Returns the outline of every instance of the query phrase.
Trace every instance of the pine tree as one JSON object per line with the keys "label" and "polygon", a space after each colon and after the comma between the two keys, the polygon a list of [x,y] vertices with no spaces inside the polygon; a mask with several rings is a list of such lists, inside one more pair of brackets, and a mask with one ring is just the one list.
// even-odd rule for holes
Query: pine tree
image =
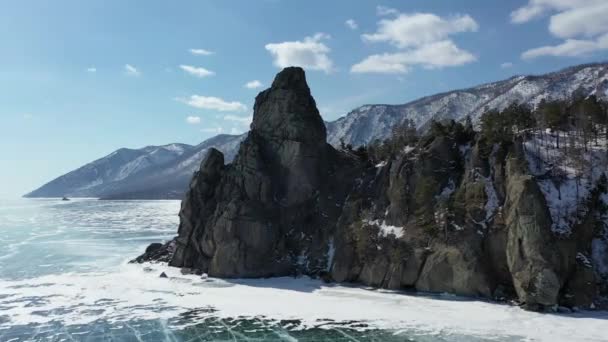
{"label": "pine tree", "polygon": [[557,131],[556,142],[556,148],[560,148],[559,144],[560,140],[559,130],[564,127],[566,121],[566,117],[564,112],[565,106],[562,102],[558,101],[554,101],[546,102],[543,101],[539,106],[539,110],[548,128],[549,128],[553,131]]}

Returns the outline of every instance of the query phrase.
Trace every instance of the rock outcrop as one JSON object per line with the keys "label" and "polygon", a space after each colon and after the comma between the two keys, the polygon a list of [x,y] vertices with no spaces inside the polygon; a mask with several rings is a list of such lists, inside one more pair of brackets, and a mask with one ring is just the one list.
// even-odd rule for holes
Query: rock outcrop
{"label": "rock outcrop", "polygon": [[508,230],[506,251],[508,266],[512,276],[514,287],[520,300],[525,303],[532,305],[550,306],[557,304],[559,294],[564,278],[558,276],[562,258],[561,251],[556,245],[551,230],[551,217],[546,205],[544,197],[533,177],[527,173],[527,166],[522,165],[523,153],[520,149],[515,148],[513,155],[506,163],[507,173],[507,195],[505,203],[506,226]]}
{"label": "rock outcrop", "polygon": [[176,249],[170,264],[174,266],[200,269],[212,276],[227,277],[264,277],[319,272],[328,268],[328,252],[339,210],[362,167],[362,163],[354,156],[337,151],[326,143],[326,130],[306,82],[304,71],[299,68],[287,68],[277,75],[271,88],[260,93],[256,98],[253,121],[249,135],[242,143],[233,164],[224,165],[223,155],[217,150],[210,150],[193,179],[180,213],[181,222],[176,241]]}
{"label": "rock outcrop", "polygon": [[[561,305],[590,306],[597,297],[600,281],[588,267],[581,266],[579,250],[590,250],[595,235],[590,228],[568,237],[554,235],[552,218],[538,183],[529,171],[522,143],[489,144],[470,128],[453,123],[433,129],[414,146],[408,146],[378,165],[373,165],[363,151],[337,150],[326,143],[326,130],[306,82],[304,71],[299,68],[286,68],[277,75],[271,87],[257,95],[251,129],[232,163],[226,165],[221,151],[210,149],[193,178],[181,209],[178,236],[163,247],[155,245],[135,261],[168,260],[170,265],[217,277],[266,277],[305,274],[339,282],[356,282],[376,287],[450,293],[500,299],[515,299],[530,309],[541,310]],[[599,214],[589,209],[587,226],[593,227]]]}

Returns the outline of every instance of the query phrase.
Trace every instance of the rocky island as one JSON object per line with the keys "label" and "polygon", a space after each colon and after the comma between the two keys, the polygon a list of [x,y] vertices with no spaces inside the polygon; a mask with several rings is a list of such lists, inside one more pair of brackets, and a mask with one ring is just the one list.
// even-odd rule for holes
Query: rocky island
{"label": "rocky island", "polygon": [[[151,245],[135,262],[164,261],[174,266],[216,277],[232,278],[307,275],[330,281],[359,283],[375,287],[449,293],[503,300],[514,300],[531,310],[552,310],[559,306],[588,308],[600,304],[608,289],[606,213],[605,138],[603,148],[584,148],[592,163],[587,174],[583,166],[574,178],[552,170],[571,170],[568,157],[556,158],[560,134],[555,135],[517,125],[517,134],[511,134],[513,125],[500,122],[490,127],[490,116],[481,124],[487,127],[486,133],[475,131],[473,123],[432,123],[428,131],[414,141],[393,142],[391,149],[378,158],[378,148],[335,148],[327,143],[326,130],[301,68],[292,67],[281,70],[270,87],[256,97],[251,129],[231,163],[225,165],[223,153],[211,148],[193,177],[181,208],[178,236],[168,243]],[[571,194],[561,191],[573,187],[576,183],[575,208],[564,204]],[[509,138],[499,139],[506,132]]]}

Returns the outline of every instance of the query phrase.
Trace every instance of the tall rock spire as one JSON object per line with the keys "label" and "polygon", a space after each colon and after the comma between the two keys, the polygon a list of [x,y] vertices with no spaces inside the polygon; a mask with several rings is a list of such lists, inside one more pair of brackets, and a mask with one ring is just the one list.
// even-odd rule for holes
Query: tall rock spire
{"label": "tall rock spire", "polygon": [[[336,202],[342,203],[358,172],[357,160],[341,157],[326,141],[326,129],[307,84],[304,69],[291,67],[279,72],[270,88],[260,93],[256,98],[253,121],[250,132],[241,145],[233,163],[223,167],[221,152],[212,149],[193,179],[180,213],[180,226],[171,265],[199,269],[213,276],[228,277],[260,277],[292,274],[296,272],[309,273],[311,269],[325,269],[329,237],[333,231],[339,211]],[[335,171],[348,169],[348,177]],[[335,163],[348,164],[339,168]],[[306,264],[301,264],[304,259],[309,260]]]}
{"label": "tall rock spire", "polygon": [[251,126],[252,131],[268,138],[292,140],[315,144],[326,144],[326,129],[307,84],[304,70],[299,67],[288,67],[277,74],[270,88],[262,92],[257,96],[255,101],[253,122]]}

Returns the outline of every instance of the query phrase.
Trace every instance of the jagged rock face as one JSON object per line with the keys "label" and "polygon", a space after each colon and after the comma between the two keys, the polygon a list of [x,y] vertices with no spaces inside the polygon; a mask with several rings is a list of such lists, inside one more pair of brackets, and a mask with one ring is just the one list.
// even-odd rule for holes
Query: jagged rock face
{"label": "jagged rock face", "polygon": [[[195,174],[191,182],[189,191],[186,200],[183,201],[179,216],[180,216],[180,224],[176,241],[177,247],[170,264],[176,266],[183,266],[190,267],[208,262],[205,251],[209,251],[208,240],[208,234],[204,239],[200,239],[205,232],[200,230],[204,228],[205,222],[213,213],[215,203],[216,189],[220,179],[220,174],[224,167],[224,158],[222,153],[215,149],[210,149],[206,156],[202,161],[200,171]],[[202,248],[205,243],[207,248]]]}
{"label": "jagged rock face", "polygon": [[[478,227],[468,221],[469,215],[463,218],[461,224],[466,227],[462,232],[449,226],[437,227],[434,222],[438,213],[447,212],[450,196],[460,187],[467,188],[464,179],[465,156],[459,150],[457,141],[452,137],[438,137],[420,142],[420,149],[401,155],[370,175],[349,196],[349,202],[338,224],[336,254],[332,274],[335,280],[361,282],[373,286],[381,286],[395,289],[404,288],[414,288],[421,291],[448,292],[464,295],[491,297],[494,284],[487,269],[492,268],[483,257],[483,237],[477,234]],[[386,227],[402,230],[402,236],[382,233]],[[369,231],[373,239],[365,239]]]}
{"label": "jagged rock face", "polygon": [[[412,288],[420,291],[443,292],[492,298],[516,298],[529,309],[542,310],[560,304],[572,306],[589,306],[598,295],[592,270],[576,261],[576,251],[590,246],[592,234],[558,240],[551,231],[551,218],[542,193],[533,176],[529,174],[520,144],[488,146],[479,138],[461,142],[453,136],[441,136],[421,141],[415,150],[404,153],[382,166],[371,171],[351,193],[338,223],[332,277],[337,281],[359,282],[368,285],[395,289]],[[599,216],[590,212],[589,217],[592,222]]]}
{"label": "jagged rock face", "polygon": [[289,67],[280,72],[276,77],[271,88],[260,93],[256,98],[253,121],[250,129],[269,140],[284,141],[294,141],[311,144],[320,147],[326,144],[326,129],[306,81],[304,72],[301,68]]}
{"label": "jagged rock face", "polygon": [[181,221],[175,254],[170,264],[174,266],[196,268],[215,276],[226,277],[255,277],[276,276],[327,269],[327,254],[335,220],[339,212],[338,203],[342,203],[360,167],[357,159],[336,151],[325,142],[326,134],[324,125],[306,82],[304,71],[299,68],[287,68],[278,74],[271,88],[260,93],[256,99],[253,122],[249,135],[243,142],[233,163],[225,166],[222,154],[216,150],[211,150],[202,163],[200,172],[195,175],[180,213]]}
{"label": "jagged rock face", "polygon": [[526,172],[527,168],[521,165],[522,159],[521,153],[516,147],[515,152],[520,158],[512,158],[507,161],[508,176],[507,181],[507,196],[505,204],[506,218],[506,224],[508,229],[507,252],[508,265],[512,275],[514,286],[520,300],[527,304],[554,305],[558,303],[558,295],[563,282],[559,277],[560,251],[554,243],[551,232],[551,219],[543,195],[534,179]]}
{"label": "jagged rock face", "polygon": [[[301,68],[291,67],[283,70],[276,77],[271,88],[260,93],[256,98],[251,132],[239,151],[235,164],[236,169],[244,174],[254,169],[258,174],[253,177],[246,177],[245,189],[248,198],[257,200],[263,203],[272,204],[278,200],[284,207],[303,203],[311,199],[322,186],[322,181],[327,170],[330,156],[333,150],[326,143],[326,130],[313,98],[307,85],[304,72]],[[261,175],[260,170],[265,171]]]}

